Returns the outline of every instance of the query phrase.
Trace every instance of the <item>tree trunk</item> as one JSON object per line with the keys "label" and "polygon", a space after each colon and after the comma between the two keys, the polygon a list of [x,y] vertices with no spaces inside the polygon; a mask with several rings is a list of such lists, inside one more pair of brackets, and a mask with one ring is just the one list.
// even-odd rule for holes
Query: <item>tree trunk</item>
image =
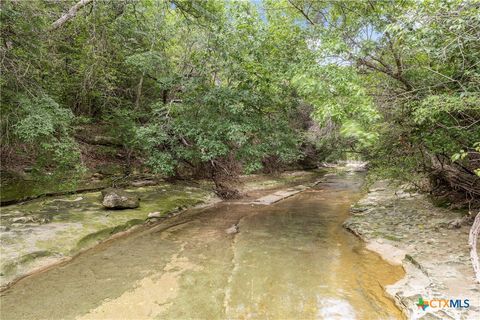
{"label": "tree trunk", "polygon": [[143,73],[140,78],[139,82],[137,86],[136,98],[135,103],[135,110],[137,110],[139,109],[141,96],[143,83],[144,77],[144,73]]}
{"label": "tree trunk", "polygon": [[478,255],[477,250],[477,242],[480,232],[480,210],[477,214],[473,224],[470,230],[469,236],[469,240],[470,252],[471,260],[475,276],[478,283],[480,283],[480,264]]}
{"label": "tree trunk", "polygon": [[220,159],[210,161],[211,169],[211,178],[215,185],[215,192],[220,198],[225,199],[236,199],[241,198],[241,194],[236,186],[238,183],[238,164],[235,160],[233,156],[227,156],[227,157]]}
{"label": "tree trunk", "polygon": [[450,187],[456,190],[460,190],[466,193],[471,195],[475,198],[480,197],[480,177],[473,173],[469,172],[463,168],[452,163],[448,163],[446,159],[439,158],[434,155],[429,155],[432,163],[433,174],[441,177],[450,184]]}

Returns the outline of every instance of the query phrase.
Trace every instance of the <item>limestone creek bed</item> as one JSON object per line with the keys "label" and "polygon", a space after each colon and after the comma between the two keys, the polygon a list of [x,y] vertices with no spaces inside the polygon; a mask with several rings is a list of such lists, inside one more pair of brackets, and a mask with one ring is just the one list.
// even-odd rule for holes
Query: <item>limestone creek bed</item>
{"label": "limestone creek bed", "polygon": [[[41,198],[17,204],[1,207],[0,232],[0,286],[4,288],[19,278],[49,266],[69,259],[79,253],[121,232],[130,230],[151,220],[148,215],[156,219],[176,214],[189,207],[208,204],[218,201],[212,191],[212,186],[206,181],[195,181],[186,183],[174,183],[160,182],[156,185],[130,188],[125,191],[140,199],[139,207],[121,210],[107,210],[102,206],[101,192],[90,192],[70,195]],[[314,180],[326,173],[322,170],[315,171],[299,171],[287,172],[277,176],[257,175],[241,177],[241,186],[244,192],[254,195],[271,190],[299,184]]]}
{"label": "limestone creek bed", "polygon": [[[378,181],[372,186],[367,194],[351,208],[352,215],[343,225],[367,243],[367,248],[378,253],[385,259],[396,265],[401,265],[406,271],[406,277],[394,284],[386,287],[386,292],[404,312],[409,319],[449,319],[468,320],[480,319],[480,285],[476,282],[470,257],[469,237],[470,223],[464,219],[466,212],[449,210],[435,206],[426,195],[418,194],[404,186],[399,186],[389,181]],[[420,298],[424,300],[437,299],[469,300],[469,307],[449,308],[427,308],[423,310],[417,306]]]}
{"label": "limestone creek bed", "polygon": [[[84,319],[163,319],[196,318],[207,319],[230,318],[313,318],[328,319],[339,317],[346,319],[402,319],[402,314],[384,293],[383,286],[396,282],[404,276],[402,268],[389,265],[377,255],[367,250],[361,241],[342,228],[342,222],[348,217],[350,205],[358,199],[363,177],[357,174],[328,175],[322,183],[270,205],[256,204],[252,201],[222,202],[208,208],[191,210],[143,231],[102,244],[80,255],[67,264],[55,267],[45,272],[25,278],[9,289],[2,292],[2,319],[37,319],[41,318]],[[238,227],[232,232],[228,232],[233,225]]]}
{"label": "limestone creek bed", "polygon": [[135,209],[115,210],[105,210],[100,201],[100,192],[87,193],[62,197],[41,199],[2,208],[1,221],[2,230],[0,235],[1,245],[0,277],[2,286],[35,269],[74,255],[82,250],[90,247],[114,234],[145,222],[150,212],[155,211],[163,214],[204,202],[211,196],[208,191],[197,188],[165,184],[152,187],[136,188],[133,192],[143,199],[141,206]]}

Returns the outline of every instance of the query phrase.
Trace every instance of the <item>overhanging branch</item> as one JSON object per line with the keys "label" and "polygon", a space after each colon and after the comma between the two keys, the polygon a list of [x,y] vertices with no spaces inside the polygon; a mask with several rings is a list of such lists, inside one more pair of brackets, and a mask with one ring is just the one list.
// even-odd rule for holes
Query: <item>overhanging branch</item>
{"label": "overhanging branch", "polygon": [[95,0],[80,0],[80,1],[76,3],[73,7],[71,7],[67,13],[63,15],[57,20],[53,22],[50,28],[51,31],[55,30],[61,27],[67,22],[76,16],[77,12],[82,8],[87,5],[93,2]]}

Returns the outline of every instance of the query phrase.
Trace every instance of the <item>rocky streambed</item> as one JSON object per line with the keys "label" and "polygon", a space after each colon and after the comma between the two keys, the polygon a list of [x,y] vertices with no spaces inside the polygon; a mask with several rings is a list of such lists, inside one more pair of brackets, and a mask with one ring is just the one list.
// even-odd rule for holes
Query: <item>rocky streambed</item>
{"label": "rocky streambed", "polygon": [[[215,196],[210,185],[206,182],[174,184],[160,181],[157,185],[151,186],[135,187],[135,181],[125,192],[140,198],[139,207],[120,210],[111,210],[104,208],[100,191],[42,198],[7,206],[1,208],[0,223],[0,287],[4,288],[24,276],[38,271],[47,267],[67,260],[81,252],[94,246],[103,241],[140,226],[146,222],[161,219],[179,214],[182,210],[194,206],[201,206],[220,201]],[[246,176],[241,178],[243,191],[254,195],[262,190],[270,190],[281,187],[300,184],[306,181],[313,181],[325,173],[322,171],[295,171],[273,177],[264,175]]]}
{"label": "rocky streambed", "polygon": [[87,249],[117,233],[127,230],[146,221],[150,212],[158,212],[164,215],[175,212],[187,207],[208,201],[213,196],[208,191],[200,188],[165,183],[157,186],[145,187],[127,190],[142,198],[142,204],[138,209],[115,210],[105,210],[100,201],[100,192],[95,192],[30,201],[19,205],[14,205],[2,208],[0,242],[1,240],[0,284],[4,286],[21,277],[53,263],[63,261],[83,250]]}
{"label": "rocky streambed", "polygon": [[[386,291],[403,311],[409,319],[480,319],[480,285],[475,282],[474,274],[470,260],[468,243],[469,225],[462,220],[462,213],[434,206],[425,195],[409,192],[405,188],[391,186],[387,181],[380,181],[373,185],[367,195],[351,208],[352,216],[344,223],[345,227],[367,242],[367,248],[378,253],[391,263],[402,265],[406,272],[406,277],[394,284],[385,287]],[[440,302],[438,300],[454,300],[456,305],[452,307],[450,303]],[[425,307],[422,302],[432,302],[433,299],[437,299]],[[466,306],[465,299],[468,299],[469,307]],[[462,302],[460,307],[457,300]]]}
{"label": "rocky streambed", "polygon": [[350,205],[359,198],[364,174],[345,173],[331,174],[318,177],[295,173],[292,177],[298,187],[281,187],[276,190],[258,190],[259,185],[275,185],[274,181],[257,177],[245,177],[250,196],[239,201],[223,201],[207,208],[187,210],[181,214],[124,237],[103,243],[73,259],[69,262],[23,279],[10,288],[0,293],[3,319],[265,319],[403,319],[401,312],[384,293],[383,286],[394,283],[404,276],[402,267],[389,265],[377,255],[366,249],[364,243],[342,228],[342,223],[348,217]]}

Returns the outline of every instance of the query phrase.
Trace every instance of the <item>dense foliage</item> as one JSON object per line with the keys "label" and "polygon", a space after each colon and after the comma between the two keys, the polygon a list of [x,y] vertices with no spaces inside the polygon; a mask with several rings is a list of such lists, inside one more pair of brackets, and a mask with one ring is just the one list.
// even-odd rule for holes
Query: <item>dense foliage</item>
{"label": "dense foliage", "polygon": [[84,170],[88,156],[81,133],[97,127],[116,139],[130,162],[133,157],[154,172],[167,176],[196,175],[212,178],[220,195],[231,198],[238,195],[233,185],[236,175],[263,170],[270,171],[311,160],[319,161],[352,158],[369,159],[375,172],[409,180],[422,187],[457,189],[469,199],[480,197],[480,64],[480,4],[475,1],[339,1],[293,0],[234,1],[142,0],[10,1],[2,2],[1,13],[1,87],[1,139],[2,167],[6,168],[35,161],[36,170]]}
{"label": "dense foliage", "polygon": [[329,85],[328,90],[310,89],[308,95],[322,117],[326,114],[337,123],[342,123],[349,136],[356,137],[356,147],[368,146],[365,154],[377,172],[398,179],[407,180],[427,189],[454,189],[460,191],[466,202],[480,199],[480,153],[480,3],[476,1],[317,1],[291,0],[290,2],[310,24],[311,36],[323,63],[315,67],[314,79],[327,75],[329,81],[321,81],[320,86]]}

